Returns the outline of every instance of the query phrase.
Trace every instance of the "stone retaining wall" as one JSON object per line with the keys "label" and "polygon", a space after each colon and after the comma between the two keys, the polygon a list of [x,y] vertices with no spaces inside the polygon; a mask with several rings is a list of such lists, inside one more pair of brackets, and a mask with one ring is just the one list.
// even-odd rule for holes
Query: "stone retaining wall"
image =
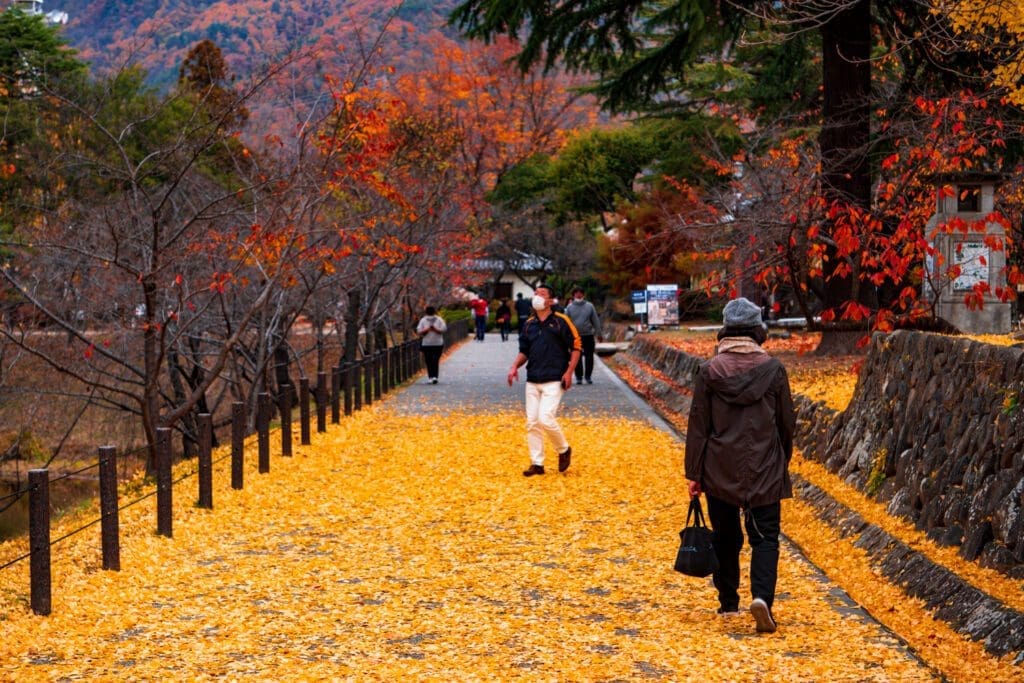
{"label": "stone retaining wall", "polygon": [[691,385],[704,360],[663,343],[650,335],[639,335],[633,339],[629,349],[629,354],[635,356],[643,361],[669,375],[682,384]]}
{"label": "stone retaining wall", "polygon": [[[1020,578],[1024,573],[1024,350],[977,343],[970,340],[918,332],[899,331],[889,335],[875,334],[849,407],[841,413],[797,395],[797,442],[806,457],[817,460],[871,497],[888,503],[889,513],[907,517],[939,544],[960,546],[961,556]],[[644,335],[635,338],[628,352],[683,384],[689,387],[703,360]]]}
{"label": "stone retaining wall", "polygon": [[849,407],[830,419],[814,420],[810,432],[802,434],[804,452],[869,495],[888,504],[889,513],[907,517],[939,544],[958,545],[961,557],[1024,578],[1024,411],[1024,379],[1024,350],[994,346],[942,335],[901,331],[887,335],[875,335]]}

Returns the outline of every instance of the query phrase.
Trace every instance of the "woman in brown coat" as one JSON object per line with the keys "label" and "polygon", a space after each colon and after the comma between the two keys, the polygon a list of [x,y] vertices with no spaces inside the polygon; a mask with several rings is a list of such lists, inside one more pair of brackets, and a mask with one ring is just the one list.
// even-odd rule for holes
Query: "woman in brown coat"
{"label": "woman in brown coat", "polygon": [[751,546],[751,610],[758,632],[775,632],[776,626],[772,612],[777,578],[781,499],[793,496],[788,471],[795,417],[787,373],[783,365],[760,347],[767,337],[759,307],[743,297],[728,302],[723,311],[724,320],[715,357],[703,366],[697,376],[688,422],[685,452],[685,471],[691,497],[706,493],[714,546],[720,567],[712,576],[719,595],[719,614],[731,615],[739,612],[739,555],[743,542],[740,519],[742,509],[747,538]]}

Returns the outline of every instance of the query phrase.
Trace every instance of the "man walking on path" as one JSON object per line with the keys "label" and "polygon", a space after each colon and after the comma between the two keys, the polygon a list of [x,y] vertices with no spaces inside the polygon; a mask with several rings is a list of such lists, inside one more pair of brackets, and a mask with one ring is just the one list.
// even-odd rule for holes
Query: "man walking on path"
{"label": "man walking on path", "polygon": [[585,291],[580,287],[576,287],[573,291],[573,297],[571,301],[566,307],[565,311],[576,328],[580,336],[582,347],[582,362],[577,364],[575,371],[576,383],[581,385],[585,379],[587,384],[592,384],[592,375],[594,366],[595,338],[601,340],[601,321],[593,304],[585,300]]}
{"label": "man walking on path", "polygon": [[712,576],[719,598],[719,614],[730,615],[739,612],[739,556],[743,541],[740,520],[741,508],[748,541],[752,549],[750,575],[752,601],[749,608],[759,632],[775,632],[776,625],[772,612],[777,579],[781,500],[793,496],[788,470],[795,419],[788,377],[783,365],[760,348],[767,336],[759,307],[743,297],[728,302],[723,311],[724,325],[718,334],[719,342],[715,356],[701,367],[696,379],[689,416],[685,448],[685,473],[691,498],[706,493],[714,547],[720,567]]}
{"label": "man walking on path", "polygon": [[571,461],[571,449],[556,419],[556,414],[563,395],[571,386],[574,369],[579,360],[581,348],[580,337],[567,315],[551,311],[552,291],[545,284],[536,288],[531,302],[536,314],[527,320],[519,337],[519,351],[507,376],[509,387],[518,379],[518,367],[527,364],[526,396],[527,436],[531,465],[523,473],[526,477],[544,474],[544,435],[549,438],[559,455],[559,472],[567,471]]}

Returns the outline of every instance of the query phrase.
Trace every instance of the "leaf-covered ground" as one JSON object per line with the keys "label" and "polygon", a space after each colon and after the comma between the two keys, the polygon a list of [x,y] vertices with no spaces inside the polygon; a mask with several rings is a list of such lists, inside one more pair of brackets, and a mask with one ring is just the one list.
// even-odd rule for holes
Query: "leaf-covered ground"
{"label": "leaf-covered ground", "polygon": [[[807,555],[863,607],[911,646],[919,656],[950,681],[1024,681],[1021,666],[1014,666],[1008,659],[998,660],[986,653],[979,642],[972,642],[932,615],[921,600],[910,598],[897,586],[890,584],[873,567],[865,552],[819,519],[817,511],[797,498],[786,502],[783,509],[783,532],[803,549]],[[1024,595],[1019,581],[961,558],[954,548],[939,546],[907,521],[888,515],[885,505],[869,499],[816,462],[803,459],[798,452],[790,469],[827,492],[835,499],[934,562],[1013,609],[1024,610]],[[808,341],[800,341],[801,335],[816,343],[816,335],[796,334],[789,340],[772,339],[764,346],[787,365],[793,391],[823,402],[837,410],[845,409],[856,384],[858,358],[817,356],[805,353]],[[709,357],[714,351],[714,334],[688,332],[662,335],[665,341],[694,355]],[[686,416],[667,409],[649,395],[648,400],[681,431],[686,431]],[[648,393],[647,383],[619,366],[617,373],[640,394]],[[1006,344],[1009,335],[970,336],[979,342]]]}
{"label": "leaf-covered ground", "polygon": [[[275,680],[515,680],[925,681],[938,679],[887,634],[846,603],[836,587],[787,547],[780,565],[777,634],[757,635],[750,617],[719,618],[709,581],[682,577],[670,569],[686,507],[680,469],[683,450],[670,435],[635,421],[581,417],[562,419],[576,453],[570,472],[526,479],[521,413],[400,417],[388,412],[388,400],[341,422],[289,459],[274,456],[270,475],[248,470],[245,491],[230,491],[225,461],[217,467],[214,511],[194,509],[194,478],[177,485],[174,539],[156,537],[152,499],[123,513],[122,572],[101,571],[96,526],[55,546],[53,615],[43,619],[27,611],[27,563],[0,572],[0,678],[7,680],[149,680],[213,678]],[[0,545],[0,561],[25,549]]]}

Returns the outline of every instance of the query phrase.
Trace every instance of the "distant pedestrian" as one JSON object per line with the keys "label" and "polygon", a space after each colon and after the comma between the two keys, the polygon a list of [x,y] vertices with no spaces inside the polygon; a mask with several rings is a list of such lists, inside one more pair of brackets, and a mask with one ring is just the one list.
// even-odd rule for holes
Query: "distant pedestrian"
{"label": "distant pedestrian", "polygon": [[416,330],[421,337],[420,347],[427,370],[428,381],[433,384],[437,384],[439,375],[439,363],[444,347],[444,334],[447,329],[444,319],[436,314],[436,309],[429,305],[425,310],[425,314],[418,323]]}
{"label": "distant pedestrian", "polygon": [[521,334],[525,323],[532,313],[532,306],[529,299],[524,298],[520,291],[516,296],[516,300],[514,304],[517,317],[517,332]]}
{"label": "distant pedestrian", "polygon": [[544,284],[536,288],[531,304],[536,314],[527,320],[519,337],[519,351],[507,376],[509,387],[518,377],[518,368],[526,363],[527,369],[525,403],[527,422],[527,440],[531,464],[523,473],[526,477],[544,474],[544,438],[546,434],[559,455],[559,472],[567,471],[571,461],[571,448],[556,419],[556,415],[563,393],[571,388],[574,369],[579,360],[581,344],[578,333],[568,317],[551,309],[552,301],[551,290]]}
{"label": "distant pedestrian", "polygon": [[511,322],[512,312],[506,299],[501,299],[500,304],[496,310],[495,315],[495,321],[499,326],[502,342],[507,341],[510,335],[511,329]]}
{"label": "distant pedestrian", "polygon": [[687,428],[685,451],[685,471],[691,498],[706,493],[714,547],[720,566],[712,578],[719,595],[719,614],[728,615],[739,612],[739,555],[742,547],[741,510],[748,541],[752,549],[750,571],[752,601],[749,607],[758,632],[774,632],[777,626],[772,612],[778,571],[781,499],[792,497],[792,487],[788,471],[795,418],[788,376],[782,364],[761,348],[767,335],[759,307],[743,297],[729,301],[724,309],[724,327],[719,331],[716,355],[701,367],[696,379]]}
{"label": "distant pedestrian", "polygon": [[575,326],[580,336],[582,345],[582,357],[575,369],[576,383],[581,385],[585,380],[587,384],[592,384],[592,378],[596,341],[602,341],[601,320],[593,304],[585,299],[585,291],[580,287],[576,287],[573,291],[573,298],[566,307],[565,311]]}
{"label": "distant pedestrian", "polygon": [[469,304],[474,314],[475,328],[475,341],[483,342],[485,338],[488,314],[488,305],[487,301],[476,296]]}

